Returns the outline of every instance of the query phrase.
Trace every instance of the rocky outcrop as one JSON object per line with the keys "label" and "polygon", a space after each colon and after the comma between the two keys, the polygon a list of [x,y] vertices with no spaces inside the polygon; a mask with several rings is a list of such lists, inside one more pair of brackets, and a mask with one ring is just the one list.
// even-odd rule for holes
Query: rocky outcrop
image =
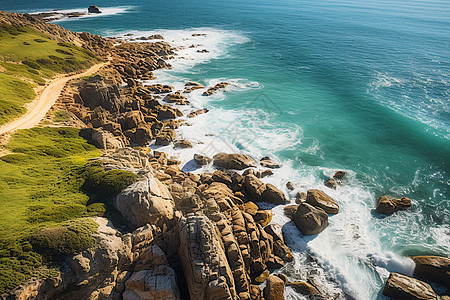
{"label": "rocky outcrop", "polygon": [[281,191],[271,184],[265,184],[259,180],[256,176],[249,174],[244,177],[244,186],[246,191],[248,195],[251,200],[256,202],[260,201],[264,201],[278,205],[286,204],[287,200],[285,196]]}
{"label": "rocky outcrop", "polygon": [[334,199],[329,196],[322,191],[315,189],[310,189],[312,190],[308,190],[306,200],[307,203],[313,206],[319,207],[329,214],[337,214],[339,211],[339,206]]}
{"label": "rocky outcrop", "polygon": [[297,282],[293,282],[286,284],[286,285],[292,288],[298,293],[309,296],[320,295],[320,293],[317,289],[316,287],[315,287],[311,284],[307,282],[299,281],[295,281]]}
{"label": "rocky outcrop", "polygon": [[226,82],[222,82],[217,84],[212,87],[208,88],[208,90],[203,93],[203,96],[208,96],[212,95],[217,92],[217,91],[221,89],[225,89],[228,85],[228,83]]}
{"label": "rocky outcrop", "polygon": [[386,283],[382,293],[386,296],[390,297],[397,300],[438,300],[439,298],[430,285],[424,282],[414,278],[397,273],[391,273]]}
{"label": "rocky outcrop", "polygon": [[256,163],[252,158],[247,155],[243,154],[233,154],[219,153],[213,156],[214,161],[213,164],[218,167],[220,167],[226,169],[231,169],[242,170],[249,167],[254,167]]}
{"label": "rocky outcrop", "polygon": [[100,9],[96,6],[94,5],[90,5],[88,9],[88,12],[91,13],[97,13],[95,14],[101,13]]}
{"label": "rocky outcrop", "polygon": [[392,197],[388,196],[382,196],[378,198],[378,203],[376,208],[376,212],[383,214],[389,215],[394,213],[395,212],[400,210],[404,210],[411,206],[411,202],[409,198],[403,197],[399,199],[396,199]]}
{"label": "rocky outcrop", "polygon": [[317,234],[323,231],[328,225],[328,216],[326,212],[322,209],[318,207],[315,207],[307,203],[301,203],[298,207],[294,215],[294,222],[297,227],[302,233],[304,235],[312,235]]}
{"label": "rocky outcrop", "polygon": [[87,128],[80,131],[80,136],[91,142],[96,146],[101,149],[115,149],[122,148],[124,145],[122,141],[118,138],[113,135],[109,132],[98,129]]}
{"label": "rocky outcrop", "polygon": [[115,206],[127,220],[137,227],[142,226],[148,223],[162,226],[174,218],[174,205],[172,197],[166,186],[163,184],[149,172],[140,180],[125,189],[118,195],[114,201]]}
{"label": "rocky outcrop", "polygon": [[446,257],[434,256],[414,256],[410,258],[416,263],[414,272],[414,276],[428,280],[434,282],[439,283],[448,288],[450,288],[450,259]]}

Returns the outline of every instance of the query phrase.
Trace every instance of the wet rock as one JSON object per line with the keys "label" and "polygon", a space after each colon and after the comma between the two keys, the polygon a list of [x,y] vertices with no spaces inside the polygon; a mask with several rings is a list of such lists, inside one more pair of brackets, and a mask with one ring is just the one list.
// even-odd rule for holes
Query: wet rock
{"label": "wet rock", "polygon": [[207,113],[210,110],[203,108],[205,109],[200,109],[189,113],[188,116],[189,118],[193,118],[201,114]]}
{"label": "wet rock", "polygon": [[376,209],[377,213],[389,215],[395,212],[400,210],[404,210],[411,206],[411,202],[409,198],[403,197],[399,199],[396,199],[392,197],[388,196],[382,196],[378,198],[378,203]]}
{"label": "wet rock", "polygon": [[152,92],[158,94],[163,94],[172,92],[175,89],[171,86],[167,85],[155,84],[157,85],[147,85],[146,88],[147,89]]}
{"label": "wet rock", "polygon": [[316,189],[312,189],[307,192],[306,202],[310,204],[311,205],[319,207],[323,209],[326,213],[331,214],[337,214],[339,211],[339,205],[329,196],[322,191]]}
{"label": "wet rock", "polygon": [[100,9],[96,6],[94,5],[90,5],[88,9],[88,12],[91,13],[101,13]]}
{"label": "wet rock", "polygon": [[332,189],[336,189],[338,184],[337,183],[335,179],[331,178],[330,178],[325,182],[325,186],[327,186],[327,187]]}
{"label": "wet rock", "polygon": [[391,273],[387,281],[383,290],[382,294],[397,300],[438,300],[439,298],[430,285],[424,282],[414,278],[397,273]]}
{"label": "wet rock", "polygon": [[231,169],[242,170],[248,167],[254,167],[256,163],[252,158],[247,155],[243,154],[232,154],[221,153],[214,155],[214,159],[213,163],[215,166],[227,169]]}
{"label": "wet rock", "polygon": [[446,257],[434,256],[414,256],[410,258],[416,263],[414,272],[414,276],[420,277],[433,282],[441,284],[450,289],[450,259]]}
{"label": "wet rock", "polygon": [[297,227],[302,233],[304,235],[312,235],[317,234],[323,231],[328,225],[328,216],[326,212],[322,209],[318,207],[315,207],[307,203],[304,203],[299,205],[295,213],[294,218],[294,222]]}
{"label": "wet rock", "polygon": [[265,287],[263,292],[264,298],[266,300],[284,300],[284,289],[285,285],[284,281],[277,276],[271,274],[267,280],[266,287]]}
{"label": "wet rock", "polygon": [[286,187],[287,189],[292,191],[295,190],[295,185],[290,181],[289,180],[286,184]]}
{"label": "wet rock", "polygon": [[344,171],[337,171],[333,176],[334,179],[338,179],[339,180],[343,179],[344,176],[345,178],[346,172]]}
{"label": "wet rock", "polygon": [[288,283],[287,286],[291,287],[298,293],[309,296],[318,295],[320,295],[320,292],[314,286],[307,282],[304,282],[298,281],[296,282]]}
{"label": "wet rock", "polygon": [[211,87],[206,91],[203,94],[203,96],[208,96],[212,95],[218,91],[220,89],[224,89],[229,84],[226,82],[222,82],[215,85],[216,86]]}
{"label": "wet rock", "polygon": [[194,157],[194,161],[200,166],[206,165],[211,163],[213,159],[206,156],[198,154],[195,154]]}
{"label": "wet rock", "polygon": [[191,142],[187,140],[178,140],[174,142],[174,147],[177,148],[192,148],[193,146]]}
{"label": "wet rock", "polygon": [[247,192],[251,199],[255,201],[261,201],[262,195],[266,189],[266,185],[255,176],[250,174],[244,177],[244,185]]}
{"label": "wet rock", "polygon": [[280,168],[281,166],[281,164],[274,162],[271,158],[266,156],[267,157],[263,157],[260,161],[260,164],[261,166],[273,169]]}

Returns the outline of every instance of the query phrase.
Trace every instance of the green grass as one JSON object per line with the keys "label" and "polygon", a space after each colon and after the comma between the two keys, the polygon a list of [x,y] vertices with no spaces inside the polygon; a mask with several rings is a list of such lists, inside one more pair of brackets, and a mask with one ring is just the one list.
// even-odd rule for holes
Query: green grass
{"label": "green grass", "polygon": [[95,223],[88,216],[105,214],[110,218],[120,219],[120,215],[113,208],[109,200],[123,188],[135,181],[136,175],[130,172],[119,170],[104,171],[100,162],[94,160],[87,162],[89,158],[100,156],[101,151],[79,136],[79,129],[67,128],[42,127],[18,131],[5,147],[13,153],[0,158],[0,294],[33,276],[40,277],[51,276],[57,273],[57,261],[61,256],[78,252],[93,246],[95,242],[92,236],[96,229]]}
{"label": "green grass", "polygon": [[34,99],[35,95],[33,88],[39,85],[43,85],[46,79],[50,79],[57,74],[68,73],[85,69],[99,61],[92,52],[68,43],[59,42],[52,40],[45,34],[30,28],[18,28],[0,23],[0,125],[8,122],[19,116],[25,112],[24,104]]}

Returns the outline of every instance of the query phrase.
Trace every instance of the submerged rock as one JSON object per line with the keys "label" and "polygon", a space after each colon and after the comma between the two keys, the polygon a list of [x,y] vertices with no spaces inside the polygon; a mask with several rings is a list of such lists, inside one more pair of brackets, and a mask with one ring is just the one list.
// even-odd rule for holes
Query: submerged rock
{"label": "submerged rock", "polygon": [[430,285],[424,282],[414,278],[404,275],[397,273],[391,273],[387,280],[384,288],[382,294],[397,300],[438,300],[439,298]]}
{"label": "submerged rock", "polygon": [[388,196],[382,196],[378,198],[378,203],[376,208],[376,212],[383,214],[389,215],[395,212],[400,210],[404,210],[411,206],[411,202],[409,198],[403,197],[399,199],[396,199],[392,197]]}
{"label": "submerged rock", "polygon": [[260,164],[261,166],[273,169],[280,168],[281,166],[281,164],[274,162],[271,158],[266,156],[267,157],[263,157],[260,161]]}
{"label": "submerged rock", "polygon": [[304,235],[312,235],[317,234],[321,232],[329,225],[328,220],[328,216],[326,212],[320,208],[317,208],[307,203],[304,203],[299,205],[294,215],[294,222],[297,227],[302,233]]}

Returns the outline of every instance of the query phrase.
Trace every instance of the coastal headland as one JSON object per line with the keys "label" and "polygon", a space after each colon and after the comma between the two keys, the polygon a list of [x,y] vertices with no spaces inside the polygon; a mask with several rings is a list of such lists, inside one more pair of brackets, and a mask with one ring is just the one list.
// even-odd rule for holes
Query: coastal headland
{"label": "coastal headland", "polygon": [[[38,44],[48,44],[42,57],[8,56],[0,45],[0,91],[11,88],[6,82],[21,84],[28,100],[11,104],[15,112],[10,119],[11,108],[5,109],[0,135],[8,132],[12,136],[4,143],[0,160],[0,228],[0,292],[4,299],[284,299],[287,288],[310,299],[350,299],[344,292],[329,294],[316,280],[292,281],[282,268],[294,261],[294,255],[286,243],[282,226],[272,223],[272,210],[266,208],[286,205],[284,212],[304,235],[316,235],[326,229],[331,218],[340,212],[339,203],[322,190],[311,189],[291,199],[270,181],[270,176],[281,164],[271,157],[258,158],[239,153],[216,153],[210,157],[200,152],[190,159],[198,168],[209,164],[215,171],[200,174],[182,171],[180,159],[148,146],[168,146],[183,149],[192,147],[192,142],[178,137],[178,129],[209,110],[192,108],[185,95],[199,89],[205,98],[227,88],[227,81],[209,87],[197,82],[186,82],[182,90],[163,84],[145,84],[146,80],[156,79],[152,71],[171,68],[170,61],[179,51],[160,36],[150,36],[135,42],[83,33],[74,33],[29,15],[0,13],[1,38],[20,42],[25,48],[29,37]],[[390,275],[382,293],[395,299],[440,299],[427,281],[448,286],[450,260],[444,257],[422,256],[412,258],[416,264],[414,278],[396,273]],[[408,198],[379,197],[377,212],[388,215],[412,206]],[[346,172],[338,171],[324,183],[324,187],[336,188],[345,183]],[[287,189],[295,190],[294,183],[288,182]],[[22,108],[25,102],[33,104],[26,109]]]}

